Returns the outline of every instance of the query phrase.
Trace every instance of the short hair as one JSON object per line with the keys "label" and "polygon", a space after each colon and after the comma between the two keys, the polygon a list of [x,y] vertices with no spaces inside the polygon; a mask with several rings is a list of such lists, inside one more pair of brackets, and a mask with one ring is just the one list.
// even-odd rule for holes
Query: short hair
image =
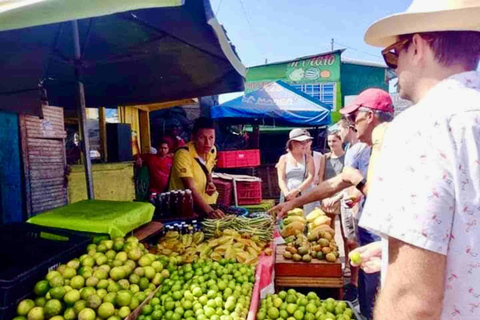
{"label": "short hair", "polygon": [[[431,48],[435,54],[435,59],[441,64],[447,67],[457,64],[461,64],[469,70],[476,70],[480,59],[480,32],[476,31],[441,31],[437,32],[418,33],[423,39],[427,40]],[[399,40],[405,40],[413,37],[414,34],[399,35]],[[410,44],[409,42],[405,47],[406,50]]]}
{"label": "short hair", "polygon": [[376,116],[380,123],[386,122],[390,122],[393,120],[394,116],[394,114],[389,112],[378,110],[371,109],[367,107],[362,107],[358,109],[360,110],[359,111],[367,112],[371,112],[372,113]]}
{"label": "short hair", "polygon": [[342,128],[347,129],[355,130],[354,124],[353,126],[344,116],[338,121],[338,126]]}
{"label": "short hair", "polygon": [[157,145],[159,147],[161,147],[162,144],[167,144],[168,148],[171,149],[171,146],[169,141],[165,139],[161,139]]}
{"label": "short hair", "polygon": [[332,135],[336,137],[341,141],[342,141],[341,136],[340,138],[339,130],[331,130],[333,131],[329,131],[327,135],[328,138],[328,136],[332,136]]}
{"label": "short hair", "polygon": [[214,121],[212,119],[205,117],[200,117],[196,119],[193,126],[192,133],[194,136],[199,130],[204,129],[215,129]]}

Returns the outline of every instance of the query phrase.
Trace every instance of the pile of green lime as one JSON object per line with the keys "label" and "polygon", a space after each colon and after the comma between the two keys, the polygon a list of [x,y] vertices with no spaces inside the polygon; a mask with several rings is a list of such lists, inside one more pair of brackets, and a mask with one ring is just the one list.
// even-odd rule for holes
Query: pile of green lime
{"label": "pile of green lime", "polygon": [[143,306],[139,320],[246,320],[254,281],[254,267],[236,263],[235,259],[228,260],[224,259],[217,261],[200,259],[192,264],[185,264],[172,273],[169,279],[164,281],[161,288],[150,301],[148,305]]}
{"label": "pile of green lime", "polygon": [[17,316],[13,320],[98,320],[102,319],[113,320],[119,320],[128,316],[152,292],[165,280],[169,278],[171,271],[176,270],[177,259],[150,254],[143,245],[134,237],[126,238],[104,239],[90,244],[87,248],[87,253],[80,257],[60,266],[46,275],[45,279],[38,282],[33,289],[36,298],[21,301],[17,307]]}
{"label": "pile of green lime", "polygon": [[260,304],[260,308],[257,314],[257,320],[263,320],[267,319],[272,320],[280,319],[287,320],[349,320],[354,319],[353,310],[349,308],[346,302],[342,301],[337,301],[331,298],[324,300],[320,299],[315,292],[309,292],[307,296],[292,289],[287,291],[281,291],[277,294],[269,295],[262,299]]}

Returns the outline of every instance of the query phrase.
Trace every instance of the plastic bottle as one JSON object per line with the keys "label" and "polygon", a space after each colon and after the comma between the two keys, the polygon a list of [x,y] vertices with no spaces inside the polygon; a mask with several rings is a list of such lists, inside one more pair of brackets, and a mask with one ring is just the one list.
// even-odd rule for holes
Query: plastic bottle
{"label": "plastic bottle", "polygon": [[185,212],[184,211],[184,205],[185,191],[181,190],[182,191],[178,191],[177,198],[176,206],[177,214],[180,216],[187,216]]}
{"label": "plastic bottle", "polygon": [[183,203],[183,209],[185,213],[185,215],[191,217],[194,215],[193,206],[193,200],[192,191],[188,189],[185,191],[185,195]]}

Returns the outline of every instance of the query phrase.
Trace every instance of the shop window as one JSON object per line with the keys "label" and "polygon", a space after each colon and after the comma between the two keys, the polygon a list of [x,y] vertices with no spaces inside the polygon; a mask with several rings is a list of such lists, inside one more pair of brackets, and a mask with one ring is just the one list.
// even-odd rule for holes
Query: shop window
{"label": "shop window", "polygon": [[296,89],[301,91],[321,101],[327,105],[332,109],[334,109],[335,101],[335,83],[322,83],[320,84],[303,84],[291,85]]}

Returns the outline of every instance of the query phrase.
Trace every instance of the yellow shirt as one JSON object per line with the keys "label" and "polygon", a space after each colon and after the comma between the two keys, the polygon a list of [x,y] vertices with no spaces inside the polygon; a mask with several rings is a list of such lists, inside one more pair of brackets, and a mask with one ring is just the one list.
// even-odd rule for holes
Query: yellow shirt
{"label": "yellow shirt", "polygon": [[[186,189],[182,182],[181,178],[192,178],[194,179],[197,190],[205,201],[209,204],[215,204],[219,195],[216,191],[212,196],[206,194],[207,181],[207,177],[200,164],[203,160],[198,155],[194,146],[193,142],[189,142],[184,147],[179,149],[175,152],[173,164],[170,175],[169,187],[169,191],[174,190],[181,190]],[[208,153],[205,166],[209,174],[211,174],[216,163],[217,152],[215,147]]]}
{"label": "yellow shirt", "polygon": [[379,125],[375,127],[372,133],[372,150],[369,162],[369,165],[367,175],[367,181],[370,181],[370,184],[373,180],[373,177],[377,160],[378,160],[378,156],[382,148],[383,144],[384,135],[388,126],[389,122],[384,122]]}

